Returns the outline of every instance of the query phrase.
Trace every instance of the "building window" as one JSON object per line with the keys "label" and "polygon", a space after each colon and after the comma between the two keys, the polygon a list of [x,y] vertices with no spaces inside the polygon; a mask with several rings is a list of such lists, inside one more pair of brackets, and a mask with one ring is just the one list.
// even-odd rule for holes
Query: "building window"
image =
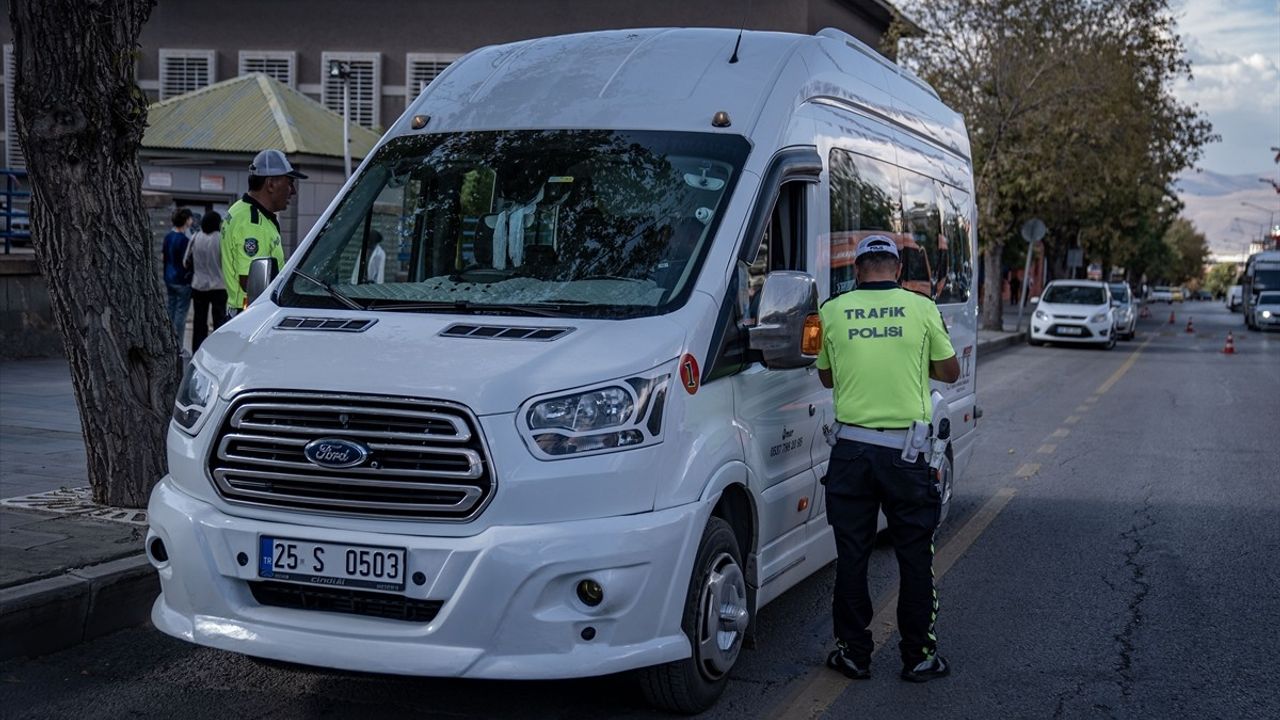
{"label": "building window", "polygon": [[160,101],[200,89],[215,82],[215,50],[166,49],[159,50],[160,66]]}
{"label": "building window", "polygon": [[343,111],[343,81],[330,75],[330,61],[346,62],[350,72],[349,84],[350,88],[350,121],[369,128],[380,127],[381,73],[381,59],[379,53],[333,52],[322,52],[321,76],[324,80],[322,88],[322,105],[340,115]]}
{"label": "building window", "polygon": [[4,128],[5,148],[4,163],[6,167],[18,169],[25,168],[25,161],[19,145],[16,124],[16,114],[14,106],[14,86],[16,75],[16,66],[14,54],[14,48],[12,44],[6,44],[3,49],[4,95]]}
{"label": "building window", "polygon": [[406,58],[406,107],[413,102],[427,85],[455,60],[461,56],[454,54],[424,53],[407,53]]}
{"label": "building window", "polygon": [[242,76],[253,73],[263,73],[276,80],[292,88],[296,88],[296,52],[290,51],[264,51],[242,50],[239,54],[239,61],[238,74]]}

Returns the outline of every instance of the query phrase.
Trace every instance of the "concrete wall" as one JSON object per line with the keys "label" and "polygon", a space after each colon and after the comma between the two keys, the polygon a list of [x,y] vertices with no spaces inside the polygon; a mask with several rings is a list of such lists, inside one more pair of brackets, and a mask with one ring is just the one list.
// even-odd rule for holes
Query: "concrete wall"
{"label": "concrete wall", "polygon": [[39,270],[34,254],[0,255],[0,358],[48,357],[63,355],[61,335],[54,320],[47,288]]}

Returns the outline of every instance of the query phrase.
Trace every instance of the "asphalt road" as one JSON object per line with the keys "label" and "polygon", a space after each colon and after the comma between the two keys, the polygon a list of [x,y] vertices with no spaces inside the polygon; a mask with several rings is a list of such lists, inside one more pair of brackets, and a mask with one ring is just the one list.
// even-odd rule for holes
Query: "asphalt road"
{"label": "asphalt road", "polygon": [[[890,548],[879,548],[873,561],[873,593],[886,607],[873,628],[888,642],[875,658],[872,681],[849,684],[820,666],[830,642],[830,567],[761,611],[759,645],[743,654],[724,699],[706,717],[959,718],[1280,718],[1277,654],[1280,588],[1280,335],[1249,332],[1218,303],[1185,303],[1171,326],[1164,305],[1140,323],[1138,338],[1109,351],[1070,347],[1016,348],[979,362],[978,379],[984,413],[977,455],[956,488],[955,503],[938,542],[941,649],[954,665],[953,677],[918,687],[899,681],[891,598],[897,578]],[[277,718],[352,717],[543,718],[656,717],[624,676],[561,682],[478,682],[361,675],[264,666],[237,655],[190,646],[145,627],[120,632],[56,655],[0,665],[0,718]],[[1221,354],[1227,329],[1235,330],[1236,355]],[[1196,333],[1185,333],[1186,315],[1193,315]]]}

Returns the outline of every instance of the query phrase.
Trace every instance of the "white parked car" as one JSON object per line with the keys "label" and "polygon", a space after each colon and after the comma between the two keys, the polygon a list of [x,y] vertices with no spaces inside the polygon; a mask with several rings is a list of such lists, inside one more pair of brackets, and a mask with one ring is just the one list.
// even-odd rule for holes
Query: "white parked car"
{"label": "white parked car", "polygon": [[1280,291],[1265,291],[1260,293],[1257,300],[1253,306],[1253,325],[1260,330],[1280,329]]}
{"label": "white parked car", "polygon": [[1038,303],[1032,317],[1029,341],[1031,345],[1040,345],[1046,342],[1093,344],[1109,349],[1115,346],[1115,321],[1111,300],[1111,293],[1107,284],[1101,281],[1079,280],[1060,280],[1051,282],[1046,288],[1042,296],[1032,300]]}
{"label": "white parked car", "polygon": [[1151,288],[1148,300],[1153,303],[1158,302],[1172,303],[1174,299],[1173,296],[1173,288],[1166,286],[1155,286]]}
{"label": "white parked car", "polygon": [[1112,297],[1112,305],[1114,309],[1115,325],[1115,332],[1119,339],[1131,340],[1136,334],[1136,322],[1139,310],[1137,300],[1127,283],[1111,283],[1109,287]]}

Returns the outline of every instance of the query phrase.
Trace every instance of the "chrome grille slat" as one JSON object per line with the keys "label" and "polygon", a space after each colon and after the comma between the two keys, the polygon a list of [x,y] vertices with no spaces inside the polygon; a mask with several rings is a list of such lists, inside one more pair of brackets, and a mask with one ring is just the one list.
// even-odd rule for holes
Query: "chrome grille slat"
{"label": "chrome grille slat", "polygon": [[[229,502],[329,513],[379,517],[467,520],[479,513],[492,495],[494,480],[489,456],[478,431],[478,422],[467,408],[448,402],[399,397],[255,391],[234,398],[208,458],[209,474],[218,493]],[[370,455],[363,465],[350,468],[321,467],[307,459],[303,448],[318,439],[345,439],[363,444]]]}
{"label": "chrome grille slat", "polygon": [[[235,428],[268,431],[306,433],[324,431],[357,437],[391,437],[401,439],[421,439],[463,443],[472,439],[471,431],[461,419],[440,413],[399,410],[392,408],[381,410],[377,408],[359,408],[348,405],[315,405],[293,406],[276,403],[246,403],[234,412],[231,421]],[[244,419],[251,413],[261,414],[265,411],[275,411],[283,415],[291,413],[330,413],[360,416],[378,416],[446,423],[454,430],[451,434],[433,433],[405,433],[347,429],[340,423],[334,423],[332,427],[324,428],[302,425],[256,422]]]}
{"label": "chrome grille slat", "polygon": [[[312,440],[305,438],[289,438],[267,437],[244,434],[233,433],[224,435],[220,441],[217,455],[218,459],[233,462],[242,462],[281,468],[293,468],[319,473],[317,477],[326,477],[335,474],[421,476],[423,471],[398,468],[354,468],[336,469],[320,468],[305,460],[295,461],[269,459],[231,452],[229,446],[234,442],[289,445],[295,447],[302,447]],[[427,447],[368,443],[371,449],[377,451],[397,450],[409,452],[420,452],[431,455],[456,456],[469,467],[467,471],[432,470],[431,477],[472,480],[480,478],[483,474],[483,463],[478,453],[469,449]]]}

